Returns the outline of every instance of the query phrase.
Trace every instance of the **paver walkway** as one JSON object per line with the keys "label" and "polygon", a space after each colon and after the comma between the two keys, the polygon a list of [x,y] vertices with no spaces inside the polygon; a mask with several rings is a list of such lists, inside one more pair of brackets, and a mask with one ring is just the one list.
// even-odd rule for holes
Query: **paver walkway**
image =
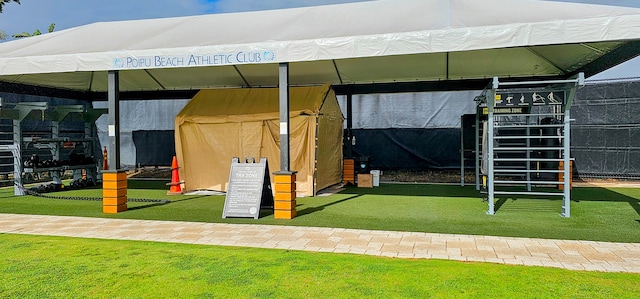
{"label": "paver walkway", "polygon": [[437,259],[553,267],[575,270],[640,273],[640,243],[620,243],[519,238],[463,235],[328,228],[238,224],[203,223],[168,221],[134,220],[55,216],[0,214],[0,233],[41,235],[109,239],[136,240],[213,245],[236,246],[357,254],[402,258]]}

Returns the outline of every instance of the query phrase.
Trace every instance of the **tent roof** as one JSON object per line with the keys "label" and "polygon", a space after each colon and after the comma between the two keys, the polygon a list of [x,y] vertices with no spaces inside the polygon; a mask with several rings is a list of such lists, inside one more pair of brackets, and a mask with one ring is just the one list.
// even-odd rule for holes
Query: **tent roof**
{"label": "tent roof", "polygon": [[[201,89],[186,106],[176,115],[176,123],[179,124],[187,120],[204,123],[218,123],[252,121],[270,119],[279,119],[279,88],[239,88],[237,89]],[[329,85],[316,86],[294,87],[290,89],[290,116],[307,115],[317,115],[320,111],[327,96],[331,91]]]}
{"label": "tent roof", "polygon": [[480,79],[496,76],[511,77],[565,77],[580,71],[591,75],[636,56],[640,53],[640,9],[531,0],[381,0],[346,4],[278,10],[159,19],[96,23],[0,44],[0,81],[83,91],[107,91],[107,70],[121,70],[121,91],[176,90],[222,87],[275,86],[278,82],[277,62],[291,62],[291,84],[349,84]]}

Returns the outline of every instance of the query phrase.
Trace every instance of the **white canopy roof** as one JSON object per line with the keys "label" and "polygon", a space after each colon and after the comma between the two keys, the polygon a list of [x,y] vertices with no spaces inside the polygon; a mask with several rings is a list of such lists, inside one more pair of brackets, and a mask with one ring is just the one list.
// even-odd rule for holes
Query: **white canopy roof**
{"label": "white canopy roof", "polygon": [[[107,70],[120,70],[121,91],[178,90],[220,87],[269,86],[278,85],[277,62],[290,62],[291,83],[295,85],[328,83],[341,84],[480,79],[494,76],[511,77],[551,77],[566,76],[585,69],[593,62],[616,52],[613,64],[632,58],[640,53],[619,50],[640,40],[640,9],[531,0],[381,0],[368,2],[291,9],[159,19],[96,23],[0,44],[0,82],[15,83],[85,91],[107,91]],[[612,66],[605,64],[592,70],[599,71]]]}

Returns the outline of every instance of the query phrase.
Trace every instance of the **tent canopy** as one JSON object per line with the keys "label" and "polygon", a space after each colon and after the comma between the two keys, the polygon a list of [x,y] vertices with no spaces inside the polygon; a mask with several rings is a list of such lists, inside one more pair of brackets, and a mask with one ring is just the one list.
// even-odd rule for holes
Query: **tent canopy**
{"label": "tent canopy", "polygon": [[[181,164],[180,177],[185,180],[185,186],[188,190],[205,189],[227,191],[230,163],[233,157],[239,157],[242,161],[246,157],[258,159],[266,156],[272,171],[277,170],[280,163],[280,129],[278,100],[279,88],[241,88],[239,89],[221,89],[201,90],[178,114],[175,119],[176,154]],[[302,196],[315,195],[317,191],[340,182],[342,178],[342,134],[343,118],[335,94],[327,84],[322,86],[300,87],[291,88],[290,102],[291,114],[291,165],[297,172],[296,192]]]}
{"label": "tent canopy", "polygon": [[0,89],[11,83],[67,89],[83,92],[103,92],[107,90],[107,70],[120,70],[120,90],[125,91],[154,91],[230,87],[276,86],[278,82],[278,62],[290,62],[291,85],[328,83],[338,85],[395,82],[413,82],[480,79],[496,76],[518,78],[547,77],[567,77],[581,71],[589,76],[632,58],[640,53],[640,9],[531,0],[380,0],[365,2],[291,9],[172,18],[96,23],[0,44]]}

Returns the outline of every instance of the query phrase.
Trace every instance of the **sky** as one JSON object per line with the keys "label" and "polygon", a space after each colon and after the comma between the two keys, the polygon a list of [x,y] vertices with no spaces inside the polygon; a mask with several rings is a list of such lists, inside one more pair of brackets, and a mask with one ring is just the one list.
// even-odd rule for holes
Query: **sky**
{"label": "sky", "polygon": [[[96,22],[169,17],[197,15],[215,13],[225,13],[321,5],[365,1],[369,0],[106,0],[20,0],[21,4],[12,3],[6,4],[0,17],[0,29],[10,36],[24,31],[32,32],[38,29],[42,32],[46,32],[51,22],[56,24],[56,31]],[[640,57],[589,78],[593,79],[602,79],[640,77]],[[624,6],[640,8],[640,0],[555,0],[557,1]]]}

